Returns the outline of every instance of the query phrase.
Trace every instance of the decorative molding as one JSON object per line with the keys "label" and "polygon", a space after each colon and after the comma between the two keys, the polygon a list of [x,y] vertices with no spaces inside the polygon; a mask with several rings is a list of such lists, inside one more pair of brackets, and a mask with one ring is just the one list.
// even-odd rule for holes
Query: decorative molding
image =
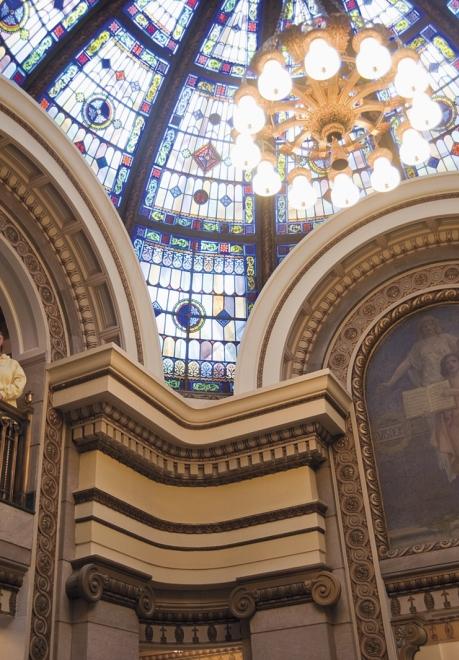
{"label": "decorative molding", "polygon": [[[330,249],[361,228],[391,213],[418,205],[419,197],[403,203],[384,208],[349,227],[327,243],[322,249],[317,251],[311,258],[307,260],[288,285],[283,293],[282,299],[271,313],[269,322],[263,338],[257,372],[257,386],[261,387],[263,383],[263,373],[267,349],[273,329],[282,310],[284,302],[290,295],[307,271],[325,255]],[[413,238],[406,244],[400,246],[400,250],[393,255],[389,260],[400,257],[406,258],[407,253],[422,248],[434,247],[439,241],[445,240],[449,243],[459,243],[459,230],[450,231],[445,229],[441,232],[437,231],[432,240],[432,235],[426,237],[425,242],[420,239],[420,230],[424,223],[419,223],[418,231],[416,235],[416,225],[409,226],[413,229]],[[378,256],[364,268],[357,268],[359,279],[367,277],[368,273],[378,266],[381,260],[386,261],[385,255],[387,248],[379,252]],[[424,203],[442,200],[455,199],[458,191],[426,195],[422,198]],[[341,295],[334,299],[333,304],[340,299]],[[319,305],[314,305],[315,309],[319,309]],[[340,277],[341,281],[345,278]]]}
{"label": "decorative molding", "polygon": [[412,618],[410,619],[393,622],[394,633],[398,654],[399,660],[412,660],[421,647],[427,640],[427,634],[422,625],[422,621]]}
{"label": "decorative molding", "polygon": [[[17,595],[23,583],[23,579],[28,567],[19,563],[0,558],[0,615],[15,616]],[[8,601],[6,605],[5,594],[6,594]],[[5,604],[7,609],[2,609]]]}
{"label": "decorative molding", "polygon": [[436,588],[452,587],[455,588],[459,587],[459,570],[448,570],[440,571],[426,573],[424,572],[415,573],[411,572],[395,579],[390,576],[384,576],[388,596],[407,594],[414,592],[418,592],[429,591]]}
{"label": "decorative molding", "polygon": [[352,388],[360,443],[362,450],[362,458],[366,482],[369,494],[369,499],[379,557],[383,559],[419,553],[439,548],[445,548],[456,547],[459,543],[459,539],[447,539],[434,543],[417,544],[406,547],[390,547],[387,531],[382,498],[378,481],[375,457],[370,432],[370,428],[366,410],[364,387],[364,376],[367,363],[372,352],[379,341],[390,328],[404,317],[418,310],[444,303],[451,303],[459,300],[459,288],[445,288],[423,293],[403,301],[398,305],[390,310],[369,328],[360,346],[353,364],[352,373]]}
{"label": "decorative molding", "polygon": [[384,659],[388,658],[380,601],[380,596],[375,575],[375,559],[371,548],[363,495],[359,471],[352,425],[349,418],[347,433],[333,445],[332,451],[334,468],[336,476],[339,504],[345,542],[345,549],[349,570],[352,595],[361,653],[364,660]]}
{"label": "decorative molding", "polygon": [[204,448],[182,447],[164,441],[148,429],[110,405],[97,403],[71,413],[72,439],[80,453],[99,450],[147,477],[166,484],[195,486],[226,484],[304,465],[315,468],[327,458],[327,447],[332,441],[330,434],[318,423],[302,424],[260,435],[249,436],[223,445]]}
{"label": "decorative molding", "polygon": [[106,562],[90,563],[73,562],[74,571],[66,581],[66,593],[70,600],[81,598],[88,603],[95,603],[100,600],[104,600],[134,609],[139,618],[151,618],[155,608],[155,597],[150,577],[133,571],[121,570]]}
{"label": "decorative molding", "polygon": [[47,400],[42,469],[38,505],[38,524],[36,557],[34,581],[30,646],[29,651],[29,660],[47,660],[50,656],[50,646],[52,623],[52,606],[54,585],[59,499],[58,500],[61,468],[61,449],[63,425],[62,415],[52,407],[52,393],[49,391]]}
{"label": "decorative molding", "polygon": [[236,587],[229,595],[229,609],[233,616],[239,620],[250,619],[257,610],[268,609],[300,602],[307,602],[312,601],[320,607],[330,607],[336,605],[341,595],[341,586],[339,580],[331,573],[327,571],[321,571],[311,577],[311,579],[299,582],[289,582],[281,585],[257,586],[246,585]]}
{"label": "decorative molding", "polygon": [[132,519],[156,529],[172,533],[187,534],[209,534],[220,533],[293,518],[315,513],[324,516],[328,507],[322,502],[318,501],[256,514],[249,516],[212,523],[187,524],[167,521],[156,517],[115,497],[96,488],[74,492],[75,505],[82,504],[88,502],[96,502]]}

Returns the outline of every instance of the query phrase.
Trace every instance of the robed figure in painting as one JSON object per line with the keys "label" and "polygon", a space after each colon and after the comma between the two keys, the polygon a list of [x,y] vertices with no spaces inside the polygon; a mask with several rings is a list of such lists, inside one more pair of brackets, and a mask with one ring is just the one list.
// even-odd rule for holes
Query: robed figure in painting
{"label": "robed figure in painting", "polygon": [[24,389],[26,382],[26,377],[22,368],[18,362],[3,352],[3,346],[5,338],[3,332],[0,330],[0,400],[15,407],[17,406],[17,400],[21,395]]}

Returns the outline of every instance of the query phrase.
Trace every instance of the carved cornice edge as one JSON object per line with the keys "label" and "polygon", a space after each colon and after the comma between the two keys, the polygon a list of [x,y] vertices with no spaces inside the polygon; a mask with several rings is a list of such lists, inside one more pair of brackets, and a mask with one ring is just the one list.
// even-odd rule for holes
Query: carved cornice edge
{"label": "carved cornice edge", "polygon": [[97,488],[92,488],[73,493],[76,505],[88,502],[97,502],[119,513],[158,530],[174,533],[189,534],[210,534],[230,531],[311,514],[316,513],[322,516],[326,513],[327,507],[322,501],[318,501],[256,514],[249,516],[212,523],[202,523],[192,524],[173,522],[161,519]]}
{"label": "carved cornice edge", "polygon": [[10,598],[9,605],[10,615],[14,617],[16,610],[16,602],[17,594],[21,587],[22,587],[24,575],[28,568],[27,566],[13,561],[2,558],[0,558],[0,591],[4,589],[10,592]]}
{"label": "carved cornice edge", "polygon": [[426,643],[427,639],[427,633],[422,624],[423,623],[421,619],[415,617],[405,618],[396,619],[392,622],[399,660],[413,660],[420,647]]}
{"label": "carved cornice edge", "polygon": [[134,609],[139,618],[150,618],[153,614],[155,607],[155,598],[150,576],[124,568],[121,569],[111,562],[101,561],[85,563],[80,561],[72,562],[73,572],[66,581],[66,592],[69,600],[82,599],[89,603],[97,603],[100,599]]}
{"label": "carved cornice edge", "polygon": [[231,593],[229,599],[229,608],[234,617],[241,619],[250,619],[257,610],[268,609],[300,602],[312,602],[322,607],[331,607],[337,603],[341,594],[341,585],[338,579],[329,571],[320,571],[307,580],[263,587],[247,585],[236,587]]}
{"label": "carved cornice edge", "polygon": [[413,592],[420,592],[442,587],[459,587],[459,570],[445,570],[441,572],[437,570],[436,572],[424,573],[413,573],[394,579],[389,576],[384,577],[387,592],[389,596],[396,595],[407,594]]}

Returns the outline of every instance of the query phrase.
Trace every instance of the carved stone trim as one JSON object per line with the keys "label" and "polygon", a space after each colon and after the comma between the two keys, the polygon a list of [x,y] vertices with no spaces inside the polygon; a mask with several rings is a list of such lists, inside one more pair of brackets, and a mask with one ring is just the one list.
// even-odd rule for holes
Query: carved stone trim
{"label": "carved stone trim", "polygon": [[[296,274],[285,291],[282,300],[272,312],[268,326],[263,338],[258,365],[257,378],[257,386],[261,387],[263,383],[263,372],[266,359],[266,353],[272,331],[277,320],[282,310],[283,304],[306,272],[335,245],[354,232],[372,222],[391,213],[420,204],[418,198],[407,202],[383,209],[350,227],[337,236],[322,249],[313,255]],[[389,261],[400,256],[406,257],[407,253],[441,244],[443,240],[448,243],[459,241],[459,232],[455,231],[455,238],[450,231],[437,231],[433,241],[427,237],[425,242],[419,240],[419,236],[415,236],[408,244],[404,245],[390,257]],[[380,258],[384,262],[387,249],[381,250],[377,259],[364,268],[357,268],[359,279],[364,277],[374,268],[378,266]],[[424,198],[424,202],[457,198],[457,191],[438,195],[429,195]],[[340,298],[339,294],[333,301],[333,305]],[[315,309],[319,309],[320,305],[315,305]],[[410,226],[415,232],[415,225]]]}
{"label": "carved stone trim", "polygon": [[422,621],[413,618],[393,622],[394,633],[398,654],[399,660],[413,660],[420,647],[426,643],[427,639],[427,633],[422,625]]}
{"label": "carved stone trim", "polygon": [[443,303],[451,303],[459,300],[459,288],[446,288],[425,293],[403,301],[397,306],[391,309],[372,326],[366,334],[354,361],[352,373],[352,390],[354,401],[365,476],[367,484],[376,542],[380,558],[388,558],[411,554],[415,554],[439,548],[447,548],[459,545],[459,539],[452,539],[403,547],[390,548],[387,532],[382,498],[378,481],[375,457],[370,432],[369,422],[366,410],[364,388],[364,376],[367,363],[372,352],[379,341],[390,328],[404,317],[418,310]]}
{"label": "carved stone trim", "polygon": [[331,573],[327,571],[322,571],[310,577],[311,579],[299,582],[290,582],[285,584],[264,586],[251,585],[237,586],[229,595],[229,608],[232,615],[236,618],[242,620],[251,618],[257,610],[267,609],[302,602],[308,602],[312,601],[321,607],[331,607],[337,603],[341,594],[341,585],[338,579]]}
{"label": "carved stone trim", "polygon": [[28,567],[24,565],[15,562],[0,558],[0,592],[3,590],[10,592],[9,607],[7,614],[11,616],[14,616],[16,612],[16,604],[17,594],[23,583],[23,579]]}
{"label": "carved stone trim", "polygon": [[457,588],[459,585],[459,571],[455,570],[445,571],[443,572],[439,571],[426,573],[406,574],[401,577],[396,579],[392,579],[388,576],[384,576],[387,592],[389,596],[407,594],[414,592],[418,592],[429,591],[436,588],[449,587]]}
{"label": "carved stone trim", "polygon": [[352,595],[362,658],[366,660],[373,660],[377,658],[388,658],[380,601],[380,596],[375,576],[374,567],[375,559],[371,548],[359,471],[352,425],[348,419],[347,433],[333,445],[332,452],[338,492],[347,559],[350,577]]}
{"label": "carved stone trim", "polygon": [[119,513],[158,530],[174,533],[187,534],[209,534],[225,532],[292,518],[315,513],[324,516],[328,507],[322,502],[318,501],[239,518],[212,523],[198,524],[175,523],[158,518],[130,504],[96,488],[75,492],[74,497],[76,505],[88,502],[97,502]]}
{"label": "carved stone trim", "polygon": [[155,598],[150,576],[133,571],[129,573],[106,563],[88,563],[74,562],[73,565],[75,570],[66,582],[66,593],[70,600],[81,598],[88,603],[95,603],[101,599],[134,609],[139,618],[151,618],[155,608]]}

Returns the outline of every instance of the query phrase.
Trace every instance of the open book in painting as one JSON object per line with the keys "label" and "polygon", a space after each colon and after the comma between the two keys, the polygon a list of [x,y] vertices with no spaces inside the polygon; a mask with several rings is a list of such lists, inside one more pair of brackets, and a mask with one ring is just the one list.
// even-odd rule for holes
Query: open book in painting
{"label": "open book in painting", "polygon": [[409,419],[438,412],[456,407],[456,403],[454,395],[447,393],[451,386],[447,380],[443,380],[432,384],[428,386],[407,390],[402,393],[403,405],[406,418]]}

